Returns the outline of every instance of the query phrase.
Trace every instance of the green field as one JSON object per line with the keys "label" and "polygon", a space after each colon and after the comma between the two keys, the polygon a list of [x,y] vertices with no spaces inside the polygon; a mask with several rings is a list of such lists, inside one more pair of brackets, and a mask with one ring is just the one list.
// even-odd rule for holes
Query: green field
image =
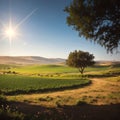
{"label": "green field", "polygon": [[[32,75],[44,77],[59,77],[63,76],[70,77],[79,77],[80,75],[80,74],[77,68],[72,68],[65,65],[29,65],[23,66],[15,65],[17,66],[13,65],[0,65],[0,73],[14,74],[29,75],[31,76]],[[117,64],[112,65],[104,65],[106,66],[96,65],[91,67],[87,67],[85,70],[84,74],[90,76],[96,76],[94,77],[101,76],[109,76],[115,74],[119,75],[120,73],[120,69],[119,64]]]}
{"label": "green field", "polygon": [[0,92],[4,94],[17,94],[42,92],[46,92],[50,91],[61,90],[71,88],[79,87],[84,85],[90,83],[90,79],[89,81],[87,77],[106,77],[111,76],[113,77],[120,74],[120,69],[119,65],[112,65],[102,66],[94,65],[96,66],[86,68],[85,71],[84,75],[86,76],[88,76],[83,79],[81,76],[81,75],[76,68],[72,68],[65,65],[32,65],[26,66],[4,65],[0,65],[0,74],[1,72],[0,79]]}
{"label": "green field", "polygon": [[32,74],[30,73],[35,74],[40,74],[38,73],[42,74],[46,74],[49,73],[47,74],[54,73],[69,73],[78,72],[78,70],[74,68],[71,68],[67,66],[61,65],[33,65],[29,66],[26,66],[13,68],[10,70],[15,71],[19,73],[21,73]]}
{"label": "green field", "polygon": [[27,76],[13,75],[0,75],[0,87],[1,93],[6,94],[14,94],[27,93],[40,92],[44,92],[48,91],[47,92],[51,91],[71,88],[78,87],[85,85],[91,82],[89,80],[81,79],[66,79],[60,78],[62,79],[58,78],[48,78],[32,77]]}
{"label": "green field", "polygon": [[[49,120],[50,117],[53,120],[63,120],[65,119],[70,120],[72,115],[76,117],[73,111],[78,112],[76,116],[83,114],[83,110],[84,108],[84,113],[88,112],[89,116],[93,115],[93,111],[97,111],[101,116],[101,111],[106,112],[107,115],[109,109],[112,113],[116,114],[117,109],[111,109],[113,104],[119,105],[120,101],[120,64],[102,65],[97,64],[91,67],[86,68],[83,77],[78,71],[78,69],[69,67],[65,65],[8,65],[0,65],[0,101],[1,105],[0,110],[0,117],[3,116],[10,118],[20,118],[20,120],[40,120],[38,119]],[[19,113],[20,110],[23,113]],[[102,104],[102,109],[100,108]],[[70,109],[72,111],[69,113]]]}

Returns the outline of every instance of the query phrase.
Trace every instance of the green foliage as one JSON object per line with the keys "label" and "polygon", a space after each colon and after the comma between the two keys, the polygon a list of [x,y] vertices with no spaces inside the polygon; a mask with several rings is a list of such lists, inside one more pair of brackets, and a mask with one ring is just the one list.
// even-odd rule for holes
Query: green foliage
{"label": "green foliage", "polygon": [[59,90],[71,88],[78,87],[79,85],[79,87],[87,84],[91,81],[87,80],[81,79],[66,79],[60,78],[62,79],[54,78],[48,78],[32,77],[27,76],[13,75],[0,75],[0,88],[2,93],[7,94],[13,94],[28,93],[39,92],[43,92]]}
{"label": "green foliage", "polygon": [[69,55],[66,63],[68,64],[66,65],[70,65],[69,66],[78,68],[81,73],[82,75],[84,71],[84,69],[88,66],[90,66],[94,64],[96,62],[93,61],[94,57],[93,55],[88,52],[80,51],[75,50],[75,51],[70,53]]}
{"label": "green foliage", "polygon": [[67,24],[73,26],[76,31],[78,31],[80,36],[82,35],[88,39],[93,40],[102,46],[103,46],[108,50],[106,51],[111,52],[115,49],[120,45],[120,33],[119,35],[120,27],[120,1],[118,0],[103,0],[105,1],[99,0],[73,0],[73,2],[69,6],[65,8],[65,10],[69,15],[67,18]]}

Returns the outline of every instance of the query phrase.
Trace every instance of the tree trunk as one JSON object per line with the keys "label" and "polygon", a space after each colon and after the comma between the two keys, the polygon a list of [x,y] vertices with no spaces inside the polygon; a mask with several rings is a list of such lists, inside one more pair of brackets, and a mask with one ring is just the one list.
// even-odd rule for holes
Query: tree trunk
{"label": "tree trunk", "polygon": [[83,75],[84,71],[84,67],[80,67],[82,68],[78,68],[80,73]]}

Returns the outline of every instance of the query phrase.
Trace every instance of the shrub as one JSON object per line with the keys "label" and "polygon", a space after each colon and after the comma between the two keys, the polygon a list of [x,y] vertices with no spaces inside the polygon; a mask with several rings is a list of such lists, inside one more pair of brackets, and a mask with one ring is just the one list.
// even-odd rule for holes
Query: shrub
{"label": "shrub", "polygon": [[5,102],[6,104],[6,99],[4,95],[1,94],[0,97],[0,105],[4,104]]}
{"label": "shrub", "polygon": [[6,106],[1,105],[3,106],[0,108],[0,119],[3,120],[24,120],[24,116],[25,118],[24,114],[23,114],[19,112],[14,109],[11,109],[8,105]]}
{"label": "shrub", "polygon": [[86,105],[87,104],[86,101],[78,100],[76,104],[77,106],[82,105]]}

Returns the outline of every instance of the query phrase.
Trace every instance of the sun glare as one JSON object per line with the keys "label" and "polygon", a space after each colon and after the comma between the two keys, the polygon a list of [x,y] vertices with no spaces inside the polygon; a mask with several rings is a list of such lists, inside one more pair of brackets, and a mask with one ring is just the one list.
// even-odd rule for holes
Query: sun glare
{"label": "sun glare", "polygon": [[16,31],[12,28],[10,27],[6,29],[5,32],[6,36],[10,38],[17,36],[16,35]]}

